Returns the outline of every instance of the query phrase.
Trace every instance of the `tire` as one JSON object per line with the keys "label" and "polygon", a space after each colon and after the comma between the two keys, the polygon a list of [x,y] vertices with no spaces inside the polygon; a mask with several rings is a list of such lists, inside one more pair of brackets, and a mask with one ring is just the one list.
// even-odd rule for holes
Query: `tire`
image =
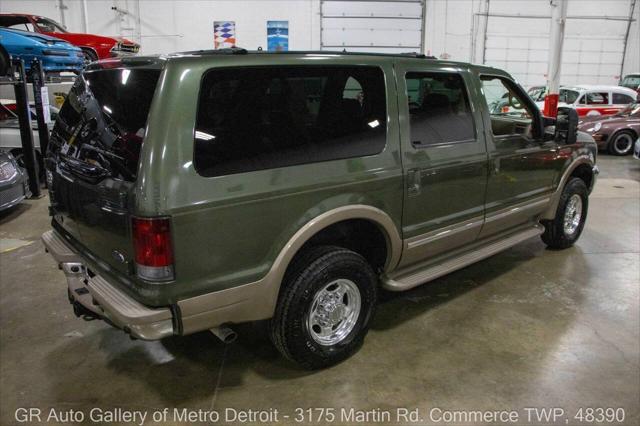
{"label": "tire", "polygon": [[[377,276],[364,258],[355,252],[343,248],[331,246],[321,246],[310,249],[298,258],[287,273],[283,281],[275,314],[270,323],[270,333],[272,342],[284,356],[308,369],[317,369],[327,367],[338,363],[352,355],[361,345],[368,330],[370,321],[374,313],[377,300]],[[323,301],[329,304],[328,308],[323,308]],[[345,290],[344,296],[338,297]]]}
{"label": "tire", "polygon": [[[545,230],[541,237],[543,241],[549,248],[558,249],[564,249],[573,245],[579,238],[584,227],[587,215],[588,207],[588,189],[584,181],[578,178],[571,178],[564,188],[560,198],[555,218],[552,220],[542,221]],[[567,219],[567,223],[565,227],[565,219]]]}
{"label": "tire", "polygon": [[611,138],[611,140],[608,145],[608,150],[611,154],[620,156],[624,156],[630,154],[633,150],[634,146],[634,142],[636,138],[632,131],[623,130],[615,133]]}
{"label": "tire", "polygon": [[86,48],[82,48],[85,60],[85,65],[98,60],[98,57],[96,53],[92,49]]}

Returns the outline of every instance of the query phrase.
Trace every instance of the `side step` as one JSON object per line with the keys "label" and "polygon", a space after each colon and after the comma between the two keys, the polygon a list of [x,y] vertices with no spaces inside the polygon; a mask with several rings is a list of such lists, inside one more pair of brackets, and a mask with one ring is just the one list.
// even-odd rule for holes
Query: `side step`
{"label": "side step", "polygon": [[393,291],[404,291],[440,277],[498,253],[532,237],[540,235],[544,232],[544,227],[537,223],[536,225],[484,246],[481,246],[452,259],[416,271],[414,265],[411,272],[404,274],[400,270],[398,274],[382,277],[382,284],[385,289]]}

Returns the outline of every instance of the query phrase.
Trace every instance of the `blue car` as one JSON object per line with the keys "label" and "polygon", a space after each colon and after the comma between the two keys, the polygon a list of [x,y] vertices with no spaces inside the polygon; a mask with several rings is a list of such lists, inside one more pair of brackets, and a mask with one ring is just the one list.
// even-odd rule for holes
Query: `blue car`
{"label": "blue car", "polygon": [[77,73],[81,72],[85,64],[84,55],[81,49],[72,45],[65,41],[42,34],[6,28],[0,28],[0,75],[7,75],[9,71],[9,55],[14,58],[20,58],[24,60],[27,73],[30,69],[31,61],[35,58],[40,59],[45,73],[68,71]]}

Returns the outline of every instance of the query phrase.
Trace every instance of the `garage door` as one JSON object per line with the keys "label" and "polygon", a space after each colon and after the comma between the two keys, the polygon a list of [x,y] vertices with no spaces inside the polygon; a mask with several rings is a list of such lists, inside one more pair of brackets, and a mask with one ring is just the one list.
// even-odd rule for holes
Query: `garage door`
{"label": "garage door", "polygon": [[350,52],[372,52],[389,53],[422,52],[423,38],[422,32],[424,11],[423,2],[419,0],[395,0],[379,1],[371,0],[367,1],[353,0],[349,1],[323,0],[321,4],[321,50],[346,50]]}
{"label": "garage door", "polygon": [[[580,24],[602,26],[602,22],[581,20],[567,22],[561,74],[561,84],[569,85],[582,84],[617,84],[623,58],[625,26],[618,22],[618,34],[614,31],[606,35],[579,35],[574,32]],[[549,20],[535,20],[540,27],[540,32],[526,34],[516,29],[520,20],[520,28],[526,28],[531,22],[524,23],[524,19],[489,17],[490,28],[505,28],[513,25],[514,31],[509,33],[497,32],[487,32],[485,64],[508,70],[525,86],[545,84],[546,78],[549,39],[547,35],[549,31]]]}

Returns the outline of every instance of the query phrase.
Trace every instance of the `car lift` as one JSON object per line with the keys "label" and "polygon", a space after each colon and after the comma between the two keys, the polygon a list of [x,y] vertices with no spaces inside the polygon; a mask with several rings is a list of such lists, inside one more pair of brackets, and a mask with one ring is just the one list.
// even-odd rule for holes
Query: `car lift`
{"label": "car lift", "polygon": [[[27,87],[27,81],[23,59],[11,59],[11,76],[0,77],[0,85],[12,85],[14,88],[16,104],[16,113],[18,117],[22,146],[22,158],[29,177],[29,188],[33,198],[42,198],[38,162],[34,144],[32,126]],[[48,126],[45,122],[42,98],[42,90],[45,80],[41,63],[38,59],[34,59],[31,64],[30,76],[32,81],[37,122],[41,157],[43,161],[46,154],[49,140]]]}

